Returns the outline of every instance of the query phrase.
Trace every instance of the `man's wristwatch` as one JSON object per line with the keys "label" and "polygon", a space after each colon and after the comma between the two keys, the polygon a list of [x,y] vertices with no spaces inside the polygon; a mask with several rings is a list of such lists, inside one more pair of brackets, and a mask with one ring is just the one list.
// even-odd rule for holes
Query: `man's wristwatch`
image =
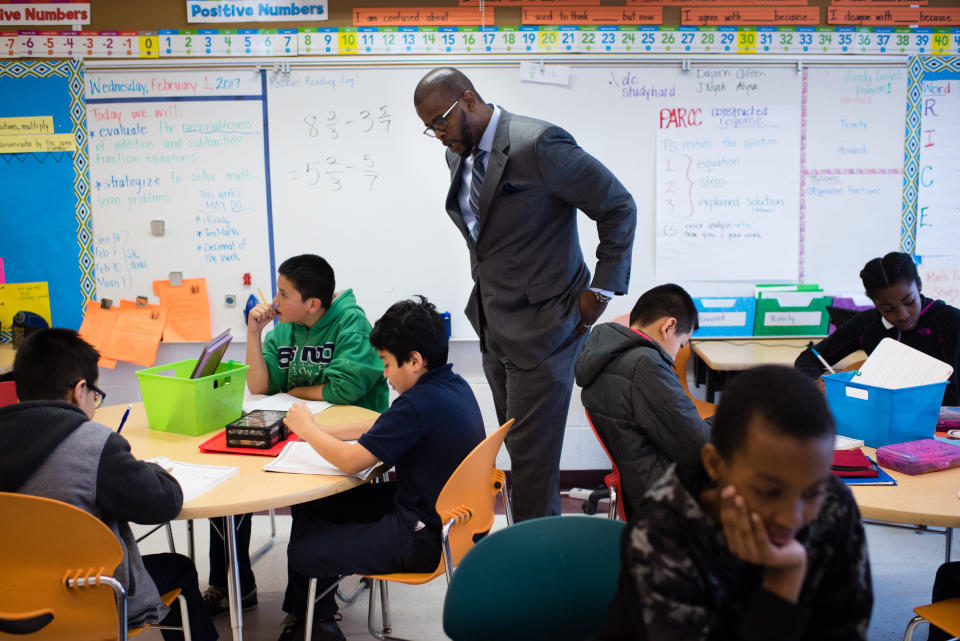
{"label": "man's wristwatch", "polygon": [[604,305],[608,303],[611,299],[611,297],[604,294],[600,292],[592,291],[598,303]]}

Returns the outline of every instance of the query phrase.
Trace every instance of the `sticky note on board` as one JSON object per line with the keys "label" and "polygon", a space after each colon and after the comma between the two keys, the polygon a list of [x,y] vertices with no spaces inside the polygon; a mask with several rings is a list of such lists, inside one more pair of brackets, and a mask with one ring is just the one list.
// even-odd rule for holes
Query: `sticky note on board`
{"label": "sticky note on board", "polygon": [[29,116],[25,117],[6,117],[0,118],[0,135],[23,135],[54,134],[54,129],[53,116]]}
{"label": "sticky note on board", "polygon": [[182,285],[178,286],[173,285],[167,280],[153,281],[153,288],[160,300],[160,304],[167,312],[167,323],[162,337],[165,342],[182,342],[195,341],[206,342],[211,339],[210,308],[205,278],[193,278],[191,279],[182,279]]}
{"label": "sticky note on board", "polygon": [[17,312],[22,311],[32,312],[40,316],[52,327],[52,323],[48,287],[47,282],[34,282],[32,283],[8,283],[0,284],[0,327],[7,328],[12,327],[13,318]]}
{"label": "sticky note on board", "polygon": [[102,353],[107,359],[122,360],[149,367],[155,364],[157,351],[166,321],[167,311],[160,305],[149,305],[139,308],[134,301],[121,300],[119,306],[114,306],[118,313],[116,321]]}
{"label": "sticky note on board", "polygon": [[107,358],[102,355],[116,323],[119,309],[115,307],[104,308],[98,301],[88,301],[79,331],[80,336],[98,350],[101,354],[98,364],[102,367],[113,369],[116,365],[116,360]]}

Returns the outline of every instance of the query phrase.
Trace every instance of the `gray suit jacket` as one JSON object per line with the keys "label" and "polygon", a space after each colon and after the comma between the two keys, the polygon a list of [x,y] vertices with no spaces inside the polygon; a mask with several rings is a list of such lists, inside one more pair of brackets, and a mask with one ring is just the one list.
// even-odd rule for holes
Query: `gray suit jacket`
{"label": "gray suit jacket", "polygon": [[[486,160],[486,169],[479,201],[479,226],[477,243],[472,241],[462,219],[458,198],[461,180],[462,157],[448,151],[446,157],[452,176],[446,203],[447,212],[467,241],[475,286],[464,311],[482,340],[481,344],[523,369],[534,368],[571,336],[579,319],[579,293],[590,286],[625,294],[628,290],[632,246],[636,224],[636,206],[629,192],[604,165],[580,148],[570,134],[555,125],[502,110],[491,151]],[[578,208],[597,223],[599,235],[596,270],[592,283],[580,248],[576,214]]]}

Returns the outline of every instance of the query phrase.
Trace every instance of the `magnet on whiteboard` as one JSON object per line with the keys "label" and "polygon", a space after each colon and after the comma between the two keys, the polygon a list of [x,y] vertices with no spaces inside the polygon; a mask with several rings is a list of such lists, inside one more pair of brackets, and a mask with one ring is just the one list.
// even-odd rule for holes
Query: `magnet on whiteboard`
{"label": "magnet on whiteboard", "polygon": [[235,307],[237,300],[236,294],[226,294],[224,298],[225,306],[228,307]]}
{"label": "magnet on whiteboard", "polygon": [[112,299],[106,298],[102,298],[100,301],[101,308],[107,310],[111,309],[112,305]]}
{"label": "magnet on whiteboard", "polygon": [[163,236],[165,233],[165,224],[163,220],[152,220],[150,223],[151,233],[155,236]]}
{"label": "magnet on whiteboard", "polygon": [[148,300],[146,296],[137,296],[135,304],[139,308],[144,308],[148,305]]}
{"label": "magnet on whiteboard", "polygon": [[171,286],[180,287],[183,283],[182,272],[177,271],[175,272],[169,272],[169,281]]}

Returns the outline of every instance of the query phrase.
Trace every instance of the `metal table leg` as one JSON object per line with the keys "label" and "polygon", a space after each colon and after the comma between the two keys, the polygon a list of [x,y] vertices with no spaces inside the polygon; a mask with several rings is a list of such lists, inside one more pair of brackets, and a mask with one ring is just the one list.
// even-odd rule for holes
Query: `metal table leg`
{"label": "metal table leg", "polygon": [[227,581],[229,610],[231,622],[232,637],[233,641],[242,641],[242,610],[240,602],[240,586],[239,569],[237,557],[236,544],[235,515],[227,515],[225,519],[225,530],[224,534],[226,543],[227,565],[228,570]]}
{"label": "metal table leg", "polygon": [[952,528],[947,527],[949,528],[945,528],[946,543],[945,548],[945,562],[950,562],[952,554]]}

